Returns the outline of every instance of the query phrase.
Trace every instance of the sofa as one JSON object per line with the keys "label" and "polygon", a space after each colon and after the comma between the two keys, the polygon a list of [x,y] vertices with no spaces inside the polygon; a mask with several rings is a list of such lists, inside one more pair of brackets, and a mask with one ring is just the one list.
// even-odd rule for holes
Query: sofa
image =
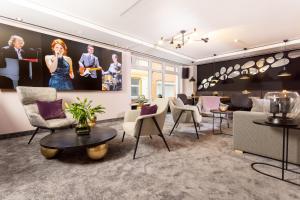
{"label": "sofa", "polygon": [[[237,150],[258,155],[280,160],[282,159],[282,128],[273,128],[268,126],[258,125],[253,123],[253,120],[262,119],[266,119],[267,114],[263,112],[235,111],[233,115],[233,142],[234,150]],[[289,134],[289,155],[288,159],[290,163],[300,164],[300,130],[290,129]]]}

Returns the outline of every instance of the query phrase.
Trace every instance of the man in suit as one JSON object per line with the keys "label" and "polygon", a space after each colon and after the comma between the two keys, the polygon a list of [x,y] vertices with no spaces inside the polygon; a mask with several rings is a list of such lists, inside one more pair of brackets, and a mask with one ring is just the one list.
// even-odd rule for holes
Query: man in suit
{"label": "man in suit", "polygon": [[88,45],[87,48],[88,53],[83,53],[79,61],[79,70],[81,77],[82,75],[81,82],[82,80],[81,88],[84,89],[101,89],[101,73],[97,73],[97,72],[103,70],[100,66],[98,57],[94,55],[94,48],[92,45]]}
{"label": "man in suit", "polygon": [[13,82],[15,88],[18,84],[20,74],[22,77],[23,73],[21,74],[18,60],[22,60],[24,56],[24,50],[22,49],[25,43],[23,38],[17,35],[12,35],[9,40],[8,42],[8,46],[3,47],[1,50],[0,57],[0,75],[10,78]]}

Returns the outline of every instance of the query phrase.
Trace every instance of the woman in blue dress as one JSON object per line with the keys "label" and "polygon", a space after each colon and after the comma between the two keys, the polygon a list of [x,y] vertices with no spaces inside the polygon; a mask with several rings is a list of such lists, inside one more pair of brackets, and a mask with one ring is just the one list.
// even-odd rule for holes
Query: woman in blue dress
{"label": "woman in blue dress", "polygon": [[54,55],[46,55],[45,57],[45,61],[48,68],[51,74],[51,77],[49,81],[49,87],[52,87],[57,89],[58,90],[70,90],[74,89],[72,84],[71,79],[74,79],[74,76],[72,64],[72,60],[70,57],[66,56],[67,52],[67,47],[63,40],[59,39],[54,39],[51,45],[52,52],[53,50]]}

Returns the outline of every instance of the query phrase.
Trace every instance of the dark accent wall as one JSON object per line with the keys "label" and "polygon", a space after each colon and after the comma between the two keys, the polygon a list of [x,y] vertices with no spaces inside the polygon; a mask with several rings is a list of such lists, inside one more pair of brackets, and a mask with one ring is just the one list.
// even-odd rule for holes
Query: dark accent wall
{"label": "dark accent wall", "polygon": [[[275,58],[276,53],[262,55],[251,57],[220,62],[205,64],[197,66],[197,87],[198,93],[206,93],[214,91],[226,92],[227,91],[234,91],[253,90],[257,91],[280,90],[286,89],[287,90],[293,90],[300,91],[300,55],[294,55],[300,53],[300,50],[293,50],[284,52],[284,58],[289,59],[289,63],[286,67],[288,71],[292,73],[292,77],[278,77],[277,75],[283,68],[283,66],[277,67],[272,67],[270,66],[280,59]],[[250,61],[254,61],[255,65],[251,68],[261,69],[257,65],[257,61],[263,58],[268,59],[266,58],[272,57],[274,58],[274,62],[270,64],[265,62],[264,65],[270,65],[269,69],[263,73],[258,73],[255,75],[250,75],[252,79],[246,80],[240,80],[241,75],[234,78],[229,78],[225,80],[220,80],[215,86],[206,88],[199,88],[203,80],[208,78],[221,70],[222,66],[226,68],[226,71],[230,66],[234,67],[237,63],[241,66]],[[243,70],[239,69],[240,70],[236,70],[240,72]],[[293,52],[292,54],[289,52]]]}

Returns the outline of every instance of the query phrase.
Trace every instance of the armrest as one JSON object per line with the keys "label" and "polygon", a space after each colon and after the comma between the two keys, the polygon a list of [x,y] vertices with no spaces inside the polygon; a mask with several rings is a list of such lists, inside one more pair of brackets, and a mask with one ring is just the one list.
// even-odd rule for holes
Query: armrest
{"label": "armrest", "polygon": [[130,110],[126,112],[125,111],[124,122],[135,122],[137,118],[138,118],[140,114],[140,110]]}
{"label": "armrest", "polygon": [[32,126],[45,127],[47,127],[47,123],[45,119],[43,118],[42,117],[42,116],[36,113],[28,113],[28,117],[30,122]]}
{"label": "armrest", "polygon": [[158,114],[152,114],[148,115],[143,115],[136,118],[136,120],[138,120],[150,118],[154,117]]}

